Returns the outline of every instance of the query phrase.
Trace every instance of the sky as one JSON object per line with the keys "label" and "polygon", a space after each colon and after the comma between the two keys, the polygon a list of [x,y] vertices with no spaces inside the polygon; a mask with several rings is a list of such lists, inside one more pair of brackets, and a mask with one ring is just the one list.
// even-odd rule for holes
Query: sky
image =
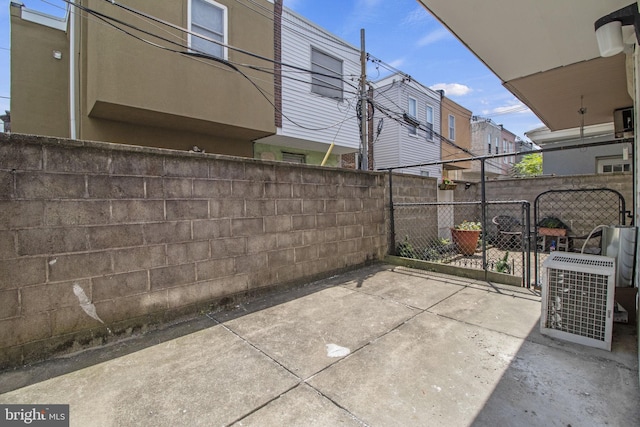
{"label": "sky", "polygon": [[[355,46],[360,48],[360,29],[364,29],[366,50],[375,57],[403,72],[424,85],[436,89],[444,89],[447,96],[477,115],[491,119],[523,139],[525,132],[543,125],[539,119],[513,95],[503,87],[499,79],[460,42],[415,0],[284,0],[285,6]],[[0,0],[0,113],[9,110],[10,86],[10,49],[9,0]],[[64,16],[66,6],[63,0],[22,0],[26,7],[58,16]],[[381,68],[369,67],[367,79],[374,81],[386,76],[389,72]],[[235,0],[248,3],[252,0]]]}

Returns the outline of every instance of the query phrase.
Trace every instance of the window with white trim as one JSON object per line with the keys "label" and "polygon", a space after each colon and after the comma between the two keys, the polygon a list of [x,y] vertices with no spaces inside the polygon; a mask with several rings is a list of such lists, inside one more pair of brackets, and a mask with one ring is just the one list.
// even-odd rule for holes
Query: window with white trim
{"label": "window with white trim", "polygon": [[428,105],[426,107],[426,125],[427,129],[426,136],[427,140],[433,140],[434,136],[433,128],[434,118],[434,110],[432,106]]}
{"label": "window with white trim", "polygon": [[603,174],[623,172],[631,172],[631,160],[625,160],[621,157],[597,158],[597,171],[599,174]]}
{"label": "window with white trim", "polygon": [[499,154],[499,137],[495,137],[495,154]]}
{"label": "window with white trim", "polygon": [[[508,153],[508,141],[505,139],[503,139],[503,153]],[[508,157],[503,157],[503,163],[508,163]]]}
{"label": "window with white trim", "polygon": [[343,83],[342,79],[343,71],[343,61],[313,47],[311,49],[311,91],[322,96],[338,99],[343,99]]}
{"label": "window with white trim", "polygon": [[448,126],[449,136],[449,140],[454,141],[455,141],[455,116],[449,114],[448,119]]}
{"label": "window with white trim", "polygon": [[227,49],[225,46],[227,43],[227,7],[210,0],[190,0],[189,15],[189,30],[206,38],[218,42],[216,43],[194,35],[189,34],[189,46],[192,50],[207,54],[223,59],[227,59]]}
{"label": "window with white trim", "polygon": [[488,150],[487,151],[488,154],[492,154],[492,148],[491,139],[491,135],[488,134],[487,137]]}
{"label": "window with white trim", "polygon": [[[408,107],[407,114],[412,118],[417,120],[417,100],[413,98],[409,97],[408,100]],[[409,134],[411,135],[415,135],[417,134],[417,130],[416,126],[409,126]]]}

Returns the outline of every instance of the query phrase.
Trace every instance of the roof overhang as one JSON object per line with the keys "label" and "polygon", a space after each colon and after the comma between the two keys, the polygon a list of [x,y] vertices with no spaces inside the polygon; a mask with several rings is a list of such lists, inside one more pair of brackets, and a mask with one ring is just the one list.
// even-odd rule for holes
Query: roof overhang
{"label": "roof overhang", "polygon": [[[550,130],[557,130],[578,127],[582,125],[590,125],[613,122],[613,110],[633,105],[627,76],[632,76],[632,66],[625,53],[606,58],[600,56],[594,28],[595,21],[630,4],[633,0],[582,0],[578,2],[549,0],[532,0],[515,2],[511,0],[487,0],[480,2],[466,2],[446,0],[417,0],[428,10],[500,78],[506,88],[534,111]],[[584,106],[586,114],[579,113]]]}

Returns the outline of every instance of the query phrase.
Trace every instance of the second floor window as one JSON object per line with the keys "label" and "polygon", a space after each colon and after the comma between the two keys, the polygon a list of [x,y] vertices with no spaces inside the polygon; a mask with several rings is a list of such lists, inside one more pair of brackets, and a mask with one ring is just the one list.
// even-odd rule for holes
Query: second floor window
{"label": "second floor window", "polygon": [[487,135],[487,140],[488,148],[487,152],[488,154],[492,154],[492,148],[491,139],[491,135]]}
{"label": "second floor window", "polygon": [[190,16],[189,29],[193,32],[220,43],[220,44],[189,34],[189,40],[190,48],[196,51],[214,56],[222,59],[226,59],[226,55],[227,33],[227,8],[210,0],[191,0],[190,5]]}
{"label": "second floor window", "polygon": [[448,118],[449,138],[451,141],[455,141],[455,116],[449,114]]}
{"label": "second floor window", "polygon": [[343,62],[340,60],[312,47],[311,52],[311,68],[312,72],[311,81],[312,86],[311,89],[312,92],[330,98],[343,99],[343,83],[342,79],[343,69]]}
{"label": "second floor window", "polygon": [[[413,98],[409,98],[408,101],[408,109],[407,114],[412,118],[417,120],[417,100]],[[417,134],[417,130],[416,126],[410,126],[409,129],[409,134],[411,135],[415,135]]]}
{"label": "second floor window", "polygon": [[428,105],[427,104],[426,111],[426,123],[427,131],[426,136],[427,140],[433,140],[434,136],[433,128],[434,118],[434,111],[432,106]]}

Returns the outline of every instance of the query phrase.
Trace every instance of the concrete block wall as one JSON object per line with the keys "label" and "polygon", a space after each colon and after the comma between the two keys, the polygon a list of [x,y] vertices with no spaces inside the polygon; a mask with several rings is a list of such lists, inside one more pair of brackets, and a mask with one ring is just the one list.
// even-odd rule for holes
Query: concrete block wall
{"label": "concrete block wall", "polygon": [[102,143],[72,141],[13,134],[0,134],[0,368],[26,363],[54,354],[99,344],[167,320],[236,301],[242,297],[279,286],[306,281],[381,258],[387,252],[386,177],[379,173],[370,173]]}
{"label": "concrete block wall", "polygon": [[[396,213],[395,243],[389,240],[388,244],[393,245],[405,241],[416,247],[425,246],[425,236],[438,236],[438,210],[436,206],[421,206],[408,208],[397,207]],[[404,203],[424,203],[437,201],[437,178],[424,177],[410,174],[405,174],[395,171],[392,178],[393,204]],[[388,211],[389,199],[389,172],[384,175],[387,184],[385,202]]]}

